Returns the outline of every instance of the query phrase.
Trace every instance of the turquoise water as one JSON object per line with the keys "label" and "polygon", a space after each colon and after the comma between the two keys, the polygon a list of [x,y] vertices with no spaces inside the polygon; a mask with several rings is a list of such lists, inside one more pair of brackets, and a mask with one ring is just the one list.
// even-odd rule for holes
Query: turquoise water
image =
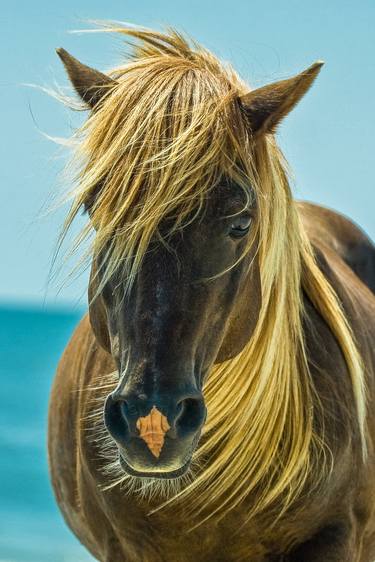
{"label": "turquoise water", "polygon": [[56,365],[64,347],[82,314],[78,312],[55,311],[46,309],[23,309],[0,307],[0,539],[0,562],[87,562],[93,560],[66,527],[55,503],[48,477],[46,446],[46,427],[48,396]]}

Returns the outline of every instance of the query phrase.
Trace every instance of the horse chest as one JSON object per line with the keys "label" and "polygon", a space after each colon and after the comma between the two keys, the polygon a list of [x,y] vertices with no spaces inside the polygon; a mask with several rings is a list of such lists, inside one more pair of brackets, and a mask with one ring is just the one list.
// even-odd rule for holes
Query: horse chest
{"label": "horse chest", "polygon": [[[124,560],[135,562],[226,562],[269,562],[279,560],[278,555],[287,549],[287,544],[296,539],[294,532],[301,538],[308,527],[305,518],[298,526],[294,521],[293,526],[287,521],[272,529],[265,523],[260,524],[252,521],[241,525],[245,514],[240,510],[236,510],[218,523],[205,523],[193,530],[189,530],[189,521],[175,513],[167,512],[149,516],[129,498],[121,513],[116,514],[116,533],[123,552]],[[301,527],[305,527],[303,533]]]}
{"label": "horse chest", "polygon": [[120,541],[125,552],[133,562],[149,561],[156,562],[239,562],[243,561],[262,562],[268,561],[269,550],[261,541],[255,529],[239,531],[231,526],[219,525],[221,526],[207,525],[200,529],[189,532],[187,524],[182,522],[178,524],[174,521],[166,522],[162,525],[151,525],[144,520],[138,522],[136,531],[128,533],[125,527],[122,531]]}

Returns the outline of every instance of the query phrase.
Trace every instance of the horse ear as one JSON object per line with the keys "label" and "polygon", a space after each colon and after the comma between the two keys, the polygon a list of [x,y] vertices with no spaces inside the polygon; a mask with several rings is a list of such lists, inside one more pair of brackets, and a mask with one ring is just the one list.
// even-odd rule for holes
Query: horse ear
{"label": "horse ear", "polygon": [[248,117],[253,134],[266,133],[274,133],[279,123],[297,104],[310,87],[315,79],[324,63],[322,61],[318,61],[302,72],[292,78],[273,83],[250,92],[240,98],[241,103]]}
{"label": "horse ear", "polygon": [[63,63],[72,84],[78,94],[85,103],[92,109],[96,106],[106,92],[117,84],[117,82],[108,76],[92,68],[83,64],[62,48],[55,50]]}

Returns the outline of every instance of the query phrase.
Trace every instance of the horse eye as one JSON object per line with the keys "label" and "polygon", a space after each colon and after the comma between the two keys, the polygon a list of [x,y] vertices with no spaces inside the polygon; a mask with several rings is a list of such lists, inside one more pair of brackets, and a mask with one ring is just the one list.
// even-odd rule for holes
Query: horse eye
{"label": "horse eye", "polygon": [[251,224],[251,216],[241,216],[235,217],[230,227],[230,236],[234,238],[239,238],[245,236],[248,232],[250,228]]}

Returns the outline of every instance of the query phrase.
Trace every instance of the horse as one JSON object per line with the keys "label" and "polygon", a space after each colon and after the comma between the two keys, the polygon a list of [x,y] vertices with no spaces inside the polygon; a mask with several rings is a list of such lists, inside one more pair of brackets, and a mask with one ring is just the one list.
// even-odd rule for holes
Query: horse
{"label": "horse", "polygon": [[287,165],[276,141],[277,127],[313,84],[323,64],[320,60],[298,75],[251,90],[231,66],[194,41],[172,29],[161,32],[121,25],[110,28],[128,43],[128,59],[106,74],[85,65],[61,48],[57,52],[88,116],[74,138],[76,180],[64,234],[79,211],[85,211],[88,220],[75,245],[92,236],[83,259],[90,260],[89,310],[76,329],[59,363],[49,405],[49,467],[56,500],[69,527],[96,559],[105,562],[372,562],[375,558],[375,384],[375,247],[365,233],[344,216],[314,204],[296,201],[292,196]]}

